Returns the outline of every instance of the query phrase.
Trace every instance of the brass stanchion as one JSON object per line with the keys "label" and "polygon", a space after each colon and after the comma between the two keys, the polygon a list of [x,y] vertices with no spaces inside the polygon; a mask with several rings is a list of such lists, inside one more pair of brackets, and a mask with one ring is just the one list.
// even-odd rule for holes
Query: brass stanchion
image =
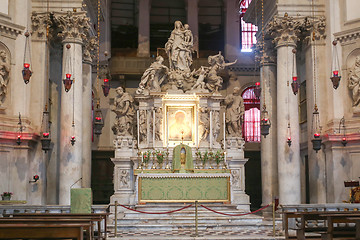
{"label": "brass stanchion", "polygon": [[114,231],[115,237],[117,237],[117,207],[118,203],[119,202],[115,201],[115,233]]}
{"label": "brass stanchion", "polygon": [[275,199],[273,199],[272,204],[272,211],[273,225],[273,235],[275,238],[276,233],[275,235]]}
{"label": "brass stanchion", "polygon": [[198,231],[198,202],[196,199],[195,204],[195,233],[190,236],[192,237],[197,237],[199,236]]}

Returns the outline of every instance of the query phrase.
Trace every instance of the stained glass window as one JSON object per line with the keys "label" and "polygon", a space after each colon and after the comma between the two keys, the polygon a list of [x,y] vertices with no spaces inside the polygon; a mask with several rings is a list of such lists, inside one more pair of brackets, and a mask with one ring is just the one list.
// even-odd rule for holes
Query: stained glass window
{"label": "stained glass window", "polygon": [[244,52],[251,52],[252,50],[253,45],[256,44],[256,39],[255,35],[258,29],[258,27],[250,23],[246,23],[243,19],[243,17],[248,7],[251,2],[251,0],[241,0],[240,3],[240,12],[239,10],[240,16],[240,31],[241,37],[240,35],[241,47],[241,51]]}
{"label": "stained glass window", "polygon": [[246,88],[242,94],[242,96],[244,100],[244,104],[245,110],[243,128],[243,137],[246,142],[260,142],[261,137],[260,132],[260,100],[256,98],[254,91],[255,86],[254,86]]}

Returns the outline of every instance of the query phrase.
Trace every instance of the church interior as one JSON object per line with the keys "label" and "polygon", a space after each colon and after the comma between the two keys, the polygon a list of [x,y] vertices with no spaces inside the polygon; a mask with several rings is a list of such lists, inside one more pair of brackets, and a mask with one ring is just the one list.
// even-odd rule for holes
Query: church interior
{"label": "church interior", "polygon": [[311,236],[315,239],[360,239],[360,18],[357,10],[360,6],[359,0],[64,0],[0,0],[0,194],[0,239],[55,238],[100,239],[307,239]]}

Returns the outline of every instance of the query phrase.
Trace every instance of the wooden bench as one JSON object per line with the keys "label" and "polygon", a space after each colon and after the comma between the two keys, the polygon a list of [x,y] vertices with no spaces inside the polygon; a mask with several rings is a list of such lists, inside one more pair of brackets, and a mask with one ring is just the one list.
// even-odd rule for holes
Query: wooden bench
{"label": "wooden bench", "polygon": [[355,238],[356,240],[360,240],[360,213],[351,213],[353,214],[340,213],[334,214],[328,213],[321,216],[325,216],[327,219],[327,226],[328,224],[327,230],[325,234],[322,234],[322,239],[327,240],[331,240],[333,239],[334,231],[334,222],[335,224],[346,223],[355,223]]}
{"label": "wooden bench", "polygon": [[[109,213],[96,213],[84,214],[64,213],[20,213],[16,214],[13,214],[13,218],[19,218],[40,219],[62,219],[66,220],[67,219],[86,220],[91,222],[90,231],[91,237],[93,238],[102,239],[106,239],[107,219],[107,215],[108,217]],[[98,234],[96,237],[94,233],[93,223],[97,223],[98,230]],[[104,221],[104,231],[102,232],[101,222]]]}
{"label": "wooden bench", "polygon": [[41,238],[49,239],[62,238],[66,238],[77,239],[82,240],[84,231],[86,228],[88,232],[86,239],[91,239],[90,229],[92,224],[91,221],[86,220],[70,219],[40,219],[20,218],[6,217],[4,218],[0,218],[0,239],[17,238],[15,239],[24,238],[38,239]]}
{"label": "wooden bench", "polygon": [[[357,216],[360,212],[358,211],[311,211],[307,212],[283,212],[283,220],[285,232],[285,238],[289,240],[289,232],[288,223],[290,218],[300,219],[299,226],[296,231],[297,239],[301,240],[305,239],[305,232],[315,232],[319,233],[323,236],[329,236],[328,231],[329,233],[329,225],[328,220],[329,222],[329,216],[336,218],[337,223],[349,223],[350,221],[345,219],[349,217],[353,217]],[[349,227],[337,227],[336,228],[332,227],[331,234],[332,236],[334,233],[334,231],[338,233],[342,232],[342,233],[354,231],[354,228]],[[311,220],[324,220],[324,226],[307,226],[306,223]]]}

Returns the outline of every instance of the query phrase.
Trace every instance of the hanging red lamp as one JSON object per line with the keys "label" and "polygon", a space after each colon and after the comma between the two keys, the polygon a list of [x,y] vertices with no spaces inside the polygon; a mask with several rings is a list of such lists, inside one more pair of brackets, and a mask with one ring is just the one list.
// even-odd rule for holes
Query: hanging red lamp
{"label": "hanging red lamp", "polygon": [[45,105],[45,111],[43,112],[42,129],[40,139],[42,147],[42,150],[44,150],[46,154],[46,152],[51,149],[51,139],[50,135],[49,118],[49,113],[47,109],[47,105]]}
{"label": "hanging red lamp", "polygon": [[103,134],[102,133],[102,128],[104,127],[104,123],[102,113],[100,107],[100,103],[98,102],[95,110],[94,117],[94,134],[99,135]]}
{"label": "hanging red lamp", "polygon": [[333,55],[332,68],[332,72],[331,75],[333,76],[329,78],[331,79],[333,86],[333,88],[336,89],[338,88],[341,78],[341,77],[339,74],[339,62],[338,58],[336,44],[337,46],[337,41],[334,40],[332,43],[333,45]]}
{"label": "hanging red lamp", "polygon": [[312,118],[313,134],[313,139],[311,140],[313,145],[313,149],[317,152],[316,153],[321,149],[322,138],[321,140],[320,133],[320,122],[318,109],[316,103],[314,109],[314,110]]}
{"label": "hanging red lamp", "polygon": [[102,87],[104,96],[107,97],[109,93],[110,87],[110,83],[108,78],[104,78]]}
{"label": "hanging red lamp", "polygon": [[288,123],[287,134],[287,143],[290,148],[292,142],[291,137],[291,132],[290,123]]}
{"label": "hanging red lamp", "polygon": [[256,82],[255,84],[254,93],[257,99],[258,98],[259,99],[261,95],[261,91],[260,82]]}
{"label": "hanging red lamp", "polygon": [[24,60],[23,65],[24,67],[22,71],[23,81],[24,79],[25,84],[28,84],[32,75],[32,71],[30,69],[30,58],[30,42],[29,38],[30,34],[27,30],[24,35],[25,35],[26,38],[25,43],[25,47]]}
{"label": "hanging red lamp", "polygon": [[76,136],[71,136],[71,137],[70,141],[72,146],[74,146],[75,142],[76,142],[75,137]]}
{"label": "hanging red lamp", "polygon": [[296,49],[294,49],[292,50],[293,56],[293,67],[292,78],[292,82],[291,84],[292,90],[295,96],[298,93],[299,89],[299,84],[297,80],[298,80],[297,74],[296,61]]}
{"label": "hanging red lamp", "polygon": [[271,124],[270,120],[268,116],[268,113],[266,109],[266,105],[264,103],[263,107],[262,116],[260,123],[260,132],[264,137],[265,139],[268,134],[269,134],[269,130],[271,126]]}
{"label": "hanging red lamp", "polygon": [[71,74],[68,73],[64,75],[67,77],[63,80],[65,91],[66,92],[68,92],[71,88],[73,81],[71,78]]}
{"label": "hanging red lamp", "polygon": [[339,132],[341,135],[341,127],[343,130],[343,135],[342,140],[341,142],[344,147],[346,146],[348,142],[346,136],[345,118],[344,117],[340,120],[339,127]]}

